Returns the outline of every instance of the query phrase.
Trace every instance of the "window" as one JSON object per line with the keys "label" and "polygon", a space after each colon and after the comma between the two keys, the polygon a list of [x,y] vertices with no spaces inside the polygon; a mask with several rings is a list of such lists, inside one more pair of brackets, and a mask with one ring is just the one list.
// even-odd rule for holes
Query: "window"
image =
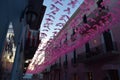
{"label": "window", "polygon": [[61,58],[59,58],[59,67],[61,67]]}
{"label": "window", "polygon": [[68,63],[67,58],[67,53],[65,56],[65,60],[63,64],[64,68],[67,68]]}
{"label": "window", "polygon": [[75,37],[75,29],[73,29],[73,33],[71,35],[71,41],[75,41],[76,40]]}
{"label": "window", "polygon": [[90,46],[88,42],[85,44],[85,48],[87,54],[88,53],[90,52]]}
{"label": "window", "polygon": [[83,17],[83,22],[86,23],[87,23],[87,18],[86,13]]}
{"label": "window", "polygon": [[97,3],[98,8],[103,9],[104,9],[106,8],[102,5],[103,1],[104,0],[98,0]]}
{"label": "window", "polygon": [[73,56],[73,60],[75,64],[76,62],[76,50],[74,49]]}
{"label": "window", "polygon": [[65,55],[65,61],[67,64],[67,55]]}
{"label": "window", "polygon": [[64,41],[65,42],[63,43],[67,45],[67,32],[65,35],[66,37]]}
{"label": "window", "polygon": [[108,31],[106,31],[103,33],[104,41],[106,49],[106,51],[112,51],[113,49],[113,42],[112,37],[109,29]]}
{"label": "window", "polygon": [[90,57],[91,55],[90,50],[90,46],[88,42],[85,44],[85,45],[86,57]]}

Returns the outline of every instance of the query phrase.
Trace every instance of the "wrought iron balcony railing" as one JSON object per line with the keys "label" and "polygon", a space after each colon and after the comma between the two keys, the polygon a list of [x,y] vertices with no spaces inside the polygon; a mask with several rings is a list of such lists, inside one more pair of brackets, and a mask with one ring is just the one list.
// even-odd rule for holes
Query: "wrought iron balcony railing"
{"label": "wrought iron balcony railing", "polygon": [[105,59],[106,57],[106,59],[112,57],[114,57],[120,55],[120,44],[115,42],[113,42],[113,49],[112,49],[109,51],[106,50],[106,48],[105,44],[102,44],[98,46],[91,49],[90,48],[90,52],[89,53],[85,53],[85,52],[77,55],[77,60],[80,64],[81,63],[92,61],[95,61],[96,59],[96,61],[101,59]]}

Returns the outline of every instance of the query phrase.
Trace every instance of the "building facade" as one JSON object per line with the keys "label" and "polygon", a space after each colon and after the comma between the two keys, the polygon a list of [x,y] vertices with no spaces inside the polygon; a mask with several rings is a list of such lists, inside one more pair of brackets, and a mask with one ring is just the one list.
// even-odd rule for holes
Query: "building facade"
{"label": "building facade", "polygon": [[[26,73],[26,68],[27,68],[29,64],[29,63],[25,61],[32,58],[37,48],[40,41],[39,38],[39,29],[46,9],[46,6],[43,5],[43,1],[45,0],[20,0],[22,1],[16,0],[12,0],[10,1],[6,0],[2,1],[4,0],[0,1],[1,6],[0,9],[1,13],[0,14],[0,80],[21,80],[24,75],[25,71]],[[14,34],[12,33],[6,38],[9,23],[12,23],[14,31]],[[13,37],[14,39],[14,44],[13,41]],[[30,35],[30,36],[28,35],[29,33]]]}
{"label": "building facade", "polygon": [[14,60],[16,48],[14,40],[14,31],[12,25],[13,24],[10,24],[8,30],[5,41],[5,44],[3,49],[1,62],[0,65],[1,66],[0,69],[1,73],[0,78],[2,80],[8,80],[10,77],[11,72]]}
{"label": "building facade", "polygon": [[[72,51],[70,53],[66,54],[58,59],[55,63],[51,65],[42,72],[43,74],[43,80],[120,80],[120,37],[118,37],[120,33],[120,24],[115,24],[114,27],[111,28],[106,30],[101,34],[97,34],[94,38],[90,39],[84,46],[76,48]],[[105,6],[101,6],[101,3],[105,0],[93,0],[96,1],[96,4],[91,7],[92,9],[87,14],[85,13],[80,14],[83,15],[83,19],[84,20],[80,21],[80,24],[86,23],[90,25],[93,25],[94,23],[95,22],[89,23],[88,18],[93,17],[94,17],[95,14],[91,13],[94,11],[98,12],[98,16],[94,18],[97,24],[98,21],[103,19],[100,18],[105,15],[107,15],[113,6],[117,5],[115,3],[119,0],[110,1],[110,4]],[[79,13],[80,13],[80,9],[78,9],[73,15],[61,31],[57,36],[62,32],[62,30],[69,30],[67,34],[67,39],[66,39],[60,43],[67,42],[65,41],[72,39],[74,42],[74,37],[75,33],[76,33],[74,29],[70,30],[68,25],[71,20]],[[84,3],[80,5],[82,6]],[[104,19],[103,22],[105,22]],[[66,43],[69,44],[71,43]]]}

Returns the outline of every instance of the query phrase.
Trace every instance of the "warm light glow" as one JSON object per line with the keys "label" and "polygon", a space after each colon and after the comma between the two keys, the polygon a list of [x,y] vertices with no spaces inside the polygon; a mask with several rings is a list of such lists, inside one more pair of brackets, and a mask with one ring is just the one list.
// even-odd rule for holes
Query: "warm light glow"
{"label": "warm light glow", "polygon": [[24,67],[25,70],[28,68]]}
{"label": "warm light glow", "polygon": [[97,40],[92,41],[95,43],[93,44],[97,44]]}
{"label": "warm light glow", "polygon": [[30,70],[34,70],[34,65],[30,64],[28,68]]}
{"label": "warm light glow", "polygon": [[29,59],[24,62],[27,63],[31,62],[31,59]]}

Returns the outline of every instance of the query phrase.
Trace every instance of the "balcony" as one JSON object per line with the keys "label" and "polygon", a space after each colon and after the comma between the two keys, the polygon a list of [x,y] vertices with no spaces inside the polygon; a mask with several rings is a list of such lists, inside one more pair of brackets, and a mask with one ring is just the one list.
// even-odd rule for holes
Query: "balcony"
{"label": "balcony", "polygon": [[[80,24],[85,26],[82,27],[79,27],[80,31],[80,35],[85,35],[89,33],[91,29],[92,30],[96,30],[100,27],[108,23],[109,21],[109,24],[112,18],[110,13],[109,15],[109,11],[110,10],[106,9],[99,11],[99,9],[95,9],[93,12],[95,13],[92,13],[86,17],[89,17],[87,19],[87,23],[83,23],[86,22],[85,20],[82,24],[81,22]],[[95,14],[96,14],[96,15],[95,16]],[[84,18],[83,19],[84,21]],[[86,24],[87,24],[87,25],[86,26]]]}
{"label": "balcony", "polygon": [[85,52],[78,55],[77,56],[77,61],[80,63],[84,63],[95,62],[102,61],[111,60],[119,56],[120,56],[120,51],[119,46],[120,48],[119,44],[120,45],[119,43],[113,42],[113,50],[109,51],[106,51],[105,46],[105,44],[102,44],[98,46],[91,49],[90,48],[90,52],[89,53],[85,53]]}

